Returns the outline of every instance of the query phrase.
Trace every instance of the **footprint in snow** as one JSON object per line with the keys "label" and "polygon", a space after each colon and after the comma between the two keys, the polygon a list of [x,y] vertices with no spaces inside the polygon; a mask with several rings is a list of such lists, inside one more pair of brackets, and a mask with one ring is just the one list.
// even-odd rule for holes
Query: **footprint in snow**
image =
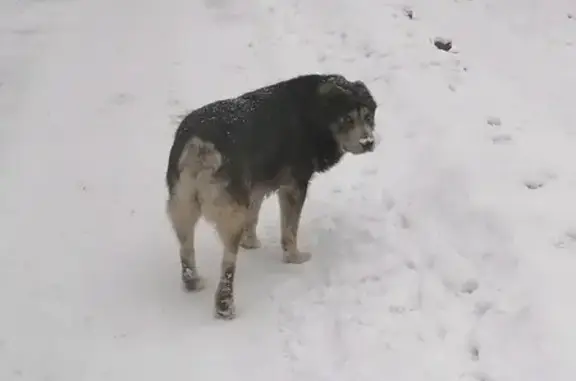
{"label": "footprint in snow", "polygon": [[365,168],[367,169],[363,169],[362,172],[363,175],[372,176],[376,175],[378,173],[378,169],[376,168]]}
{"label": "footprint in snow", "polygon": [[480,301],[475,304],[474,310],[474,314],[479,318],[486,314],[489,310],[493,308],[493,306],[492,302],[486,301]]}
{"label": "footprint in snow", "polygon": [[135,96],[131,94],[127,93],[118,93],[112,97],[111,102],[113,104],[119,106],[129,103],[135,100]]}
{"label": "footprint in snow", "polygon": [[472,343],[471,345],[470,343],[468,350],[470,357],[472,361],[477,361],[479,360],[480,352],[480,348],[478,344],[474,343]]}
{"label": "footprint in snow", "polygon": [[524,181],[525,187],[531,190],[539,189],[546,185],[548,181],[552,180],[556,178],[556,174],[552,172],[548,171],[544,171],[544,172],[534,175],[530,178]]}
{"label": "footprint in snow", "polygon": [[[507,144],[513,142],[513,136],[507,133],[498,132],[491,136],[491,141],[495,144]],[[499,117],[495,116],[489,116],[485,119],[487,124],[495,129],[499,129],[502,125],[502,121]]]}
{"label": "footprint in snow", "polygon": [[404,229],[409,229],[412,225],[411,220],[404,214],[400,214],[400,226]]}
{"label": "footprint in snow", "polygon": [[501,126],[502,124],[502,122],[500,118],[495,116],[489,116],[486,121],[488,125],[493,126]]}
{"label": "footprint in snow", "polygon": [[559,249],[565,249],[576,248],[576,229],[572,228],[570,228],[565,231],[562,235],[554,244],[555,247]]}
{"label": "footprint in snow", "polygon": [[404,306],[392,305],[393,306],[389,306],[389,312],[392,314],[402,314],[406,312],[406,308]]}
{"label": "footprint in snow", "polygon": [[478,289],[479,285],[478,281],[474,279],[470,279],[466,281],[460,286],[460,290],[462,293],[471,294],[475,292]]}
{"label": "footprint in snow", "polygon": [[411,260],[407,260],[405,263],[405,265],[408,269],[412,270],[416,270],[416,264],[415,262]]}
{"label": "footprint in snow", "polygon": [[576,242],[576,229],[571,228],[573,229],[568,229],[565,234],[566,237],[571,240],[575,242]]}
{"label": "footprint in snow", "polygon": [[404,14],[408,19],[413,20],[414,18],[414,13],[412,9],[409,7],[407,6],[402,9],[402,10]]}
{"label": "footprint in snow", "polygon": [[444,279],[443,282],[445,288],[455,293],[472,294],[479,288],[479,284],[477,280],[473,279],[469,279],[458,285],[459,282],[455,282],[449,279]]}
{"label": "footprint in snow", "polygon": [[509,134],[501,133],[503,134],[496,134],[491,137],[492,142],[495,144],[507,144],[512,142],[513,140],[512,136]]}
{"label": "footprint in snow", "polygon": [[544,186],[544,182],[536,180],[528,180],[524,182],[524,185],[529,189],[533,190],[538,189]]}

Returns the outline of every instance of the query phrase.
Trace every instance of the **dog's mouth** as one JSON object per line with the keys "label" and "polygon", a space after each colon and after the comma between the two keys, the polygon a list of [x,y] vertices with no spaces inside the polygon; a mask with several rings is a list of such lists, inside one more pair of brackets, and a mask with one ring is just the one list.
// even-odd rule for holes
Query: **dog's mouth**
{"label": "dog's mouth", "polygon": [[356,148],[355,149],[351,149],[343,150],[343,152],[350,153],[354,155],[360,155],[372,152],[374,151],[374,149]]}
{"label": "dog's mouth", "polygon": [[376,146],[376,141],[375,143],[374,139],[367,138],[351,146],[343,146],[342,149],[343,152],[347,152],[351,153],[355,155],[361,155],[359,154],[369,153],[374,151]]}
{"label": "dog's mouth", "polygon": [[368,139],[361,140],[360,143],[361,148],[363,151],[363,153],[368,152],[373,152],[375,148],[376,144],[374,139],[372,138],[366,138]]}

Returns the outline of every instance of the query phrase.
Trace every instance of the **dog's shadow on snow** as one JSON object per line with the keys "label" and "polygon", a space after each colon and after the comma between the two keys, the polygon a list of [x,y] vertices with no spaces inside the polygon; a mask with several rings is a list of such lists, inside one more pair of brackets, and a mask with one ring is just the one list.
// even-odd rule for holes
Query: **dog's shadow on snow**
{"label": "dog's shadow on snow", "polygon": [[[284,283],[300,278],[304,280],[324,276],[347,261],[353,261],[357,254],[356,247],[359,240],[364,242],[373,238],[371,232],[367,231],[360,222],[361,217],[355,218],[353,211],[334,207],[334,204],[314,200],[304,212],[300,225],[299,240],[300,250],[312,252],[312,260],[303,264],[283,264],[280,243],[279,211],[273,202],[263,206],[258,232],[262,244],[260,248],[251,250],[241,249],[239,253],[235,283],[236,306],[239,314],[246,315],[259,315],[273,308],[274,290]],[[165,242],[152,246],[161,247],[160,251],[167,251],[158,255],[157,249],[149,255],[153,260],[146,272],[151,279],[139,281],[146,284],[150,303],[157,304],[158,308],[164,311],[163,316],[188,324],[191,319],[200,319],[204,324],[212,320],[213,298],[219,278],[220,264],[223,249],[213,229],[206,223],[200,222],[196,232],[196,243],[197,261],[200,273],[206,279],[206,288],[198,292],[185,292],[181,286],[178,249],[173,239],[166,237]]]}

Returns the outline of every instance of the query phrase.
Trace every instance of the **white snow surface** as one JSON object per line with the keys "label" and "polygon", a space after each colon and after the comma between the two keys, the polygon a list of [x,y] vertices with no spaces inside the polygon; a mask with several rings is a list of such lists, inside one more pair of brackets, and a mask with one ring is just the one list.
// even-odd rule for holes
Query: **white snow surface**
{"label": "white snow surface", "polygon": [[[0,381],[302,380],[310,381],[574,381],[576,336],[576,107],[576,3],[572,0],[420,0],[389,2],[374,0],[195,0],[1,0],[0,11]],[[209,286],[195,295],[181,290],[177,244],[166,217],[164,171],[178,116],[215,99],[229,97],[291,76],[311,72],[337,72],[367,82],[378,102],[377,129],[382,141],[374,154],[345,158],[341,164],[313,181],[301,224],[300,249],[314,253],[310,263],[288,266],[281,261],[277,199],[266,200],[258,230],[263,247],[240,253],[236,283],[237,319],[216,321],[211,314],[222,249],[212,229],[203,222],[196,237],[199,267]],[[435,37],[452,38],[452,52],[437,50],[432,42]]]}

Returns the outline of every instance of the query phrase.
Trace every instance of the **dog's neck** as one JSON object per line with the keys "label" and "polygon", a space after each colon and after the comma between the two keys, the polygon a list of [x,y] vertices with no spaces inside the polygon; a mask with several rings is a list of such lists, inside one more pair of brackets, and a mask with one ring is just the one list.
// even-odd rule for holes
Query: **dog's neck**
{"label": "dog's neck", "polygon": [[329,170],[339,162],[344,154],[336,141],[330,132],[317,137],[315,142],[316,146],[314,151],[315,155],[313,159],[314,167],[314,172],[321,173]]}

